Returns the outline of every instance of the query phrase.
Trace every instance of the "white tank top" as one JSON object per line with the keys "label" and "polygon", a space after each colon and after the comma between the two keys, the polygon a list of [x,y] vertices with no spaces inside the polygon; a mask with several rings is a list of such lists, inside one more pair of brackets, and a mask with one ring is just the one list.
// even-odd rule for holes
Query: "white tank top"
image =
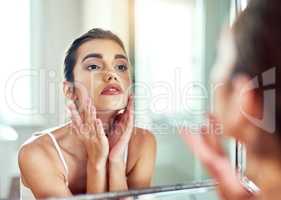
{"label": "white tank top", "polygon": [[[64,167],[64,171],[65,183],[68,188],[68,174],[69,172],[68,167],[66,163],[65,159],[62,153],[61,149],[58,144],[55,138],[50,131],[46,133],[50,137],[52,141],[60,159]],[[23,183],[21,179],[20,180],[20,200],[36,200],[36,199],[33,194],[30,188],[26,187]],[[125,152],[124,159],[125,163],[127,162],[128,152],[128,147]],[[37,136],[41,137],[42,136],[46,134],[40,134],[36,133],[36,137]]]}
{"label": "white tank top", "polygon": [[[46,133],[51,139],[57,152],[60,159],[64,167],[64,171],[65,183],[67,187],[68,185],[68,174],[69,172],[68,167],[66,163],[65,159],[59,146],[55,138],[52,134],[51,131],[49,134],[49,132],[47,133]],[[22,180],[20,178],[20,199],[23,200],[34,200],[36,199],[33,194],[31,190],[23,184]],[[46,134],[42,134],[40,135],[35,135],[38,136],[42,136]]]}

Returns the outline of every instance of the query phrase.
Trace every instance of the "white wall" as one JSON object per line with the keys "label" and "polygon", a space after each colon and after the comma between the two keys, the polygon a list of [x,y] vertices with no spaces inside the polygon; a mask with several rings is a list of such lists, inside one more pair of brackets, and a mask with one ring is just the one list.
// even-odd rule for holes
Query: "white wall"
{"label": "white wall", "polygon": [[128,53],[129,45],[129,17],[128,13],[129,9],[129,0],[117,0],[119,1],[113,0],[83,0],[83,6],[82,17],[83,25],[82,30],[87,31],[93,28],[97,28],[97,27],[110,30],[114,33],[118,35],[124,43],[125,47]]}
{"label": "white wall", "polygon": [[[26,124],[23,128],[18,121],[19,126],[15,125],[16,130],[18,131],[19,137],[18,141],[9,141],[11,142],[0,141],[0,199],[7,197],[10,184],[10,178],[18,174],[17,155],[17,151],[20,144],[30,136],[32,132],[59,124],[64,111],[64,98],[62,94],[61,85],[62,77],[64,52],[74,38],[81,34],[82,30],[82,19],[81,15],[82,9],[81,1],[73,0],[31,0],[31,68],[36,71],[38,75],[32,79],[32,97],[34,106],[41,108],[39,113],[33,116],[33,120]],[[47,72],[45,79],[40,76],[40,72]],[[52,70],[55,77],[48,76],[48,73]],[[53,95],[48,95],[49,89]],[[41,79],[39,83],[39,78]]]}
{"label": "white wall", "polygon": [[38,73],[38,77],[33,79],[33,95],[35,96],[33,104],[39,109],[39,116],[35,114],[34,118],[40,117],[44,119],[41,124],[44,126],[53,126],[64,122],[65,114],[65,99],[62,91],[63,69],[63,61],[66,49],[70,46],[71,42],[81,34],[82,24],[82,19],[81,15],[82,9],[81,1],[73,0],[53,0],[43,1],[33,0],[32,21],[32,68],[39,70]]}

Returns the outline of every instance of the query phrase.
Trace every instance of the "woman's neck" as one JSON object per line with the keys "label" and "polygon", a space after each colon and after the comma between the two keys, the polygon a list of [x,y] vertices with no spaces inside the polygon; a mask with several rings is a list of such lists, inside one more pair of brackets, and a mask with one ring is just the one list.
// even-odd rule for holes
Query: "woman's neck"
{"label": "woman's neck", "polygon": [[[69,124],[64,127],[64,133],[65,131],[67,137],[64,138],[63,145],[65,149],[66,149],[72,154],[80,160],[86,160],[87,158],[87,153],[83,143],[79,140],[77,138],[77,134],[73,128],[72,127],[70,122]],[[102,121],[105,133],[106,133],[107,135],[110,130],[116,115],[118,114],[118,111],[97,111],[96,118],[100,119]],[[75,151],[71,152],[73,151],[70,149],[75,149]]]}
{"label": "woman's neck", "polygon": [[111,129],[112,126],[115,118],[118,113],[118,111],[97,111],[97,115],[96,117],[102,121],[105,133],[108,134]]}
{"label": "woman's neck", "polygon": [[279,189],[281,184],[281,150],[278,138],[275,136],[261,133],[256,141],[250,145],[246,145],[247,153],[247,160],[246,175],[251,179],[261,188],[262,192],[262,196],[267,197],[266,199],[276,199],[274,196],[278,195],[281,196],[281,190]]}

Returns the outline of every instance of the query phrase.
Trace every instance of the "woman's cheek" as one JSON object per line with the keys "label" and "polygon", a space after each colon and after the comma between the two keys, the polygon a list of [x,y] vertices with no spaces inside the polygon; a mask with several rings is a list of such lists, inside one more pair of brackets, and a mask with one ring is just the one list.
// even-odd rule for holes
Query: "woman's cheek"
{"label": "woman's cheek", "polygon": [[214,112],[217,117],[222,121],[224,119],[224,115],[226,107],[225,102],[225,97],[223,95],[222,88],[221,88],[217,90],[216,93],[214,105]]}
{"label": "woman's cheek", "polygon": [[131,89],[132,83],[129,76],[123,76],[122,79],[122,83],[124,90],[125,93],[130,93],[128,91]]}

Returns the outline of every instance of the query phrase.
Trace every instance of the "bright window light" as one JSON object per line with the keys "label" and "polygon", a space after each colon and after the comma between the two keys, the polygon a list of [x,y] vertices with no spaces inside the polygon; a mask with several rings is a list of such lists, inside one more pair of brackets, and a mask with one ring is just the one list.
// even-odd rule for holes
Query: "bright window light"
{"label": "bright window light", "polygon": [[31,107],[31,94],[30,77],[25,75],[30,68],[30,0],[10,0],[8,1],[2,1],[0,9],[0,22],[1,26],[0,39],[1,70],[0,77],[0,90],[1,94],[0,103],[0,115],[1,123],[16,124],[22,122],[22,119],[27,117],[20,112]]}
{"label": "bright window light", "polygon": [[[169,115],[179,113],[183,113],[184,90],[187,90],[191,83],[202,81],[202,56],[199,54],[202,53],[202,47],[200,44],[202,31],[200,32],[198,28],[202,25],[197,12],[197,1],[192,0],[186,1],[162,0],[136,0],[136,7],[135,41],[136,49],[136,83],[146,83],[151,93],[151,99],[147,101],[145,105],[140,102],[136,102],[136,107],[143,107],[147,106],[150,111],[154,114],[162,114]],[[194,101],[188,106],[191,108],[202,105],[200,101]],[[136,94],[139,95],[145,87],[136,86]]]}
{"label": "bright window light", "polygon": [[248,0],[241,0],[241,8],[242,10],[246,9],[248,2]]}

